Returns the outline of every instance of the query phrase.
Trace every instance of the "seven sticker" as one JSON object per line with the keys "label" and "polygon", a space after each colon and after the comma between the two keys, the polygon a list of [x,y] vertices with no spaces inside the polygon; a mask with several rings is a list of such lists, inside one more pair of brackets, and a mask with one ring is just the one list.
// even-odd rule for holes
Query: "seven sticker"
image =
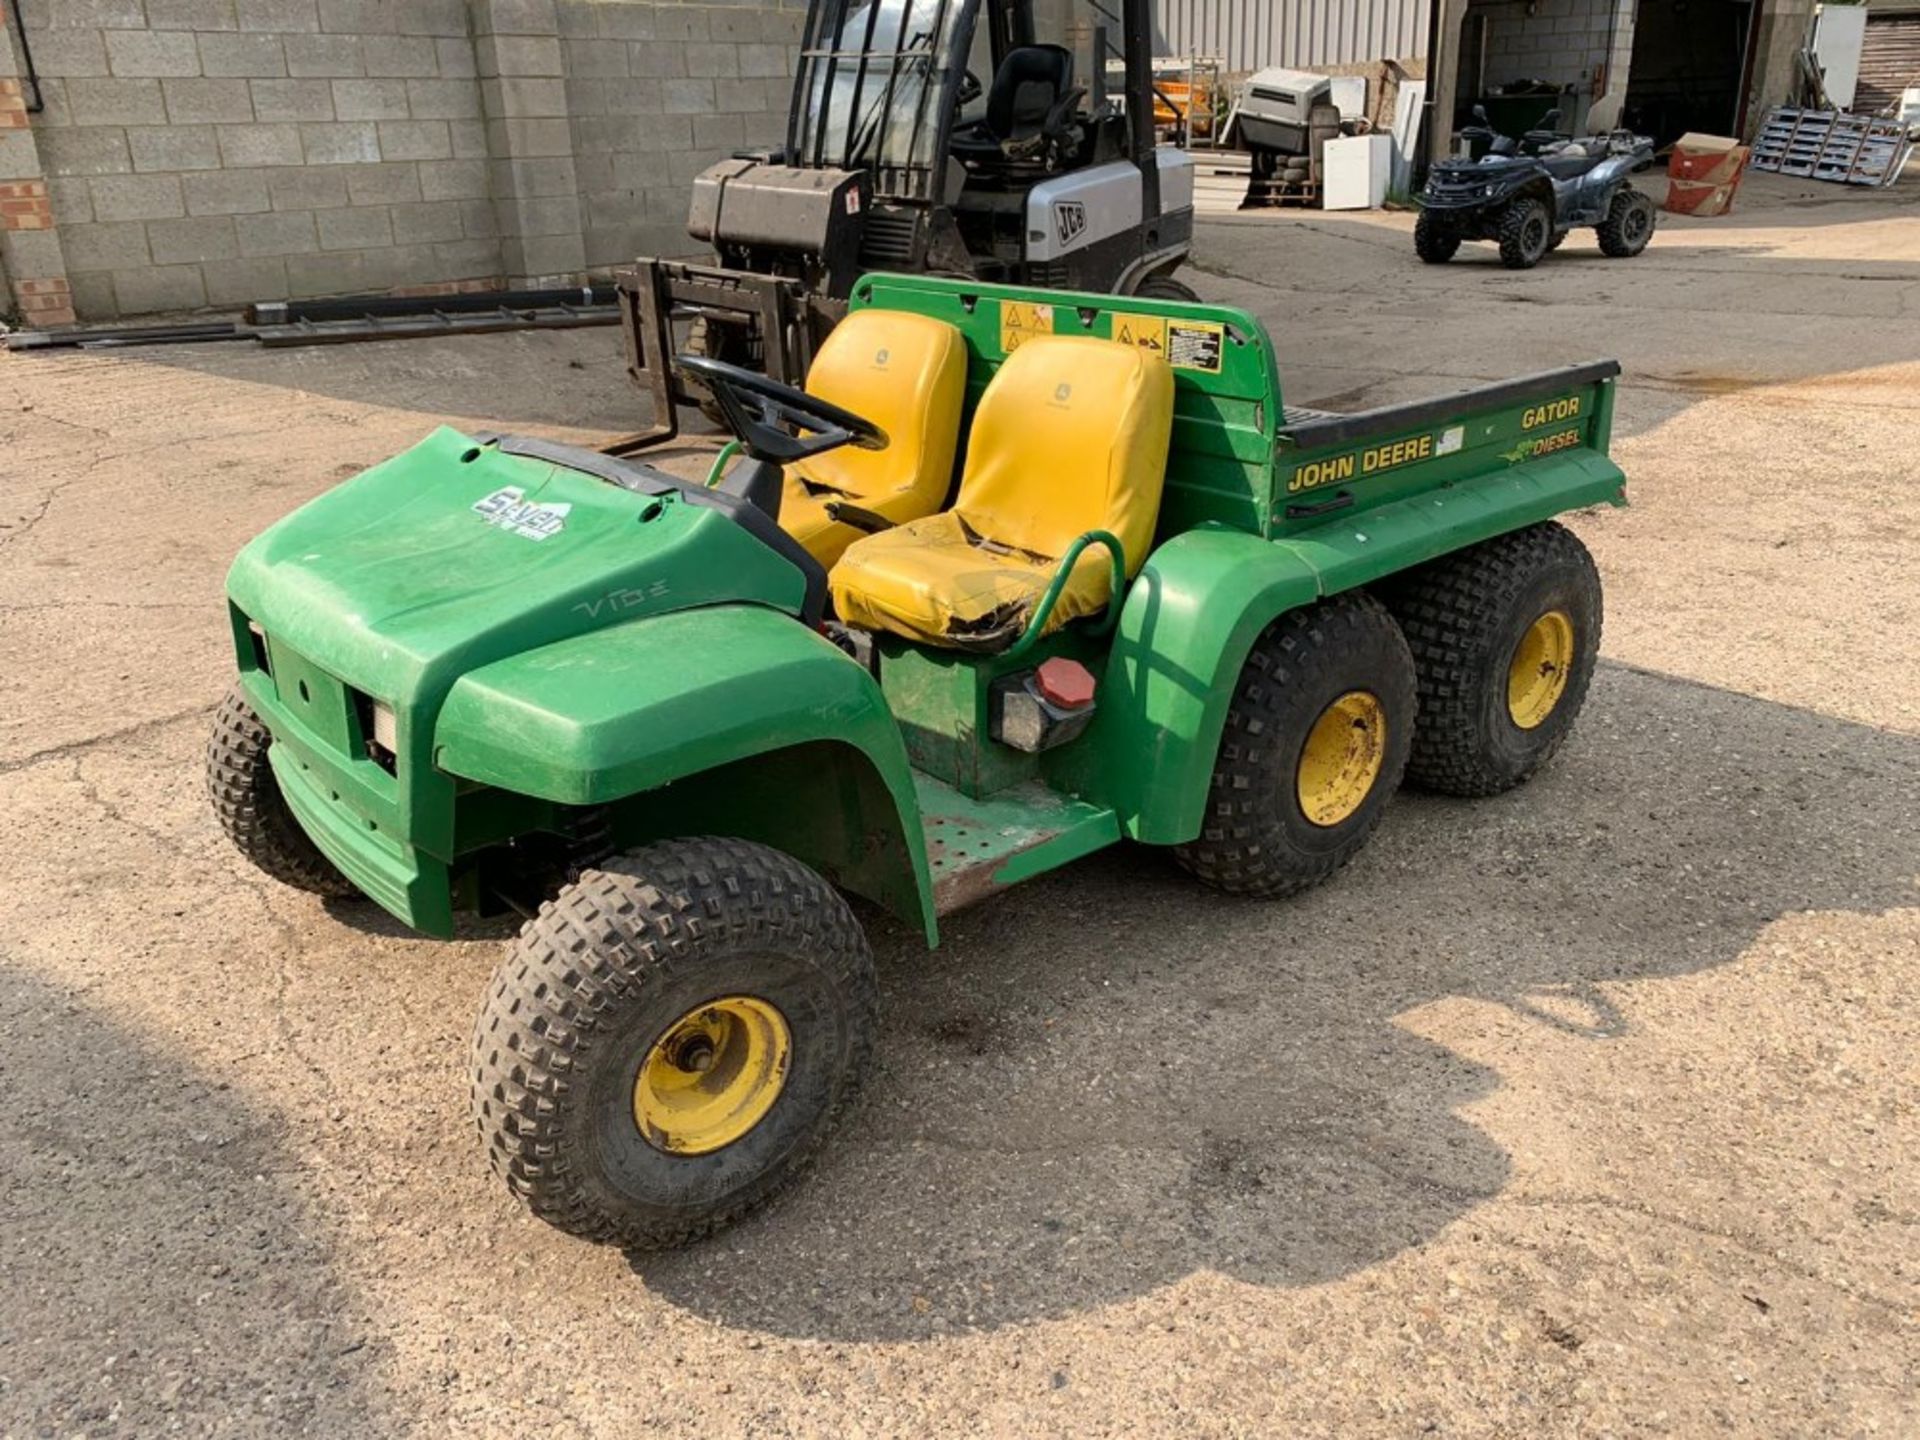
{"label": "seven sticker", "polygon": [[567,502],[546,503],[525,500],[523,488],[508,485],[475,503],[471,508],[490,523],[530,540],[542,541],[562,530],[571,507]]}

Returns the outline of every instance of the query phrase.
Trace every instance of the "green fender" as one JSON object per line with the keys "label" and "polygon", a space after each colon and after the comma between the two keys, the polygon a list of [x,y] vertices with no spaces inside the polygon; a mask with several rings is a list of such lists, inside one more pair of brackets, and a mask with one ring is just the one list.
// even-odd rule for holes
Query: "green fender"
{"label": "green fender", "polygon": [[436,767],[465,780],[561,805],[610,807],[622,844],[688,832],[729,834],[774,844],[934,935],[932,890],[915,792],[903,739],[871,674],[830,642],[785,613],[759,606],[726,604],[643,618],[544,646],[474,670],[455,682],[437,721],[434,752]]}
{"label": "green fender", "polygon": [[1130,588],[1101,685],[1096,719],[1083,744],[1069,747],[1056,774],[1077,795],[1114,808],[1126,836],[1146,843],[1177,844],[1196,838],[1203,823],[1208,787],[1232,694],[1256,638],[1284,612],[1578,507],[1600,503],[1622,504],[1623,473],[1604,456],[1583,448],[1379,506],[1345,521],[1332,521],[1273,541],[1213,525],[1176,535],[1153,552]]}

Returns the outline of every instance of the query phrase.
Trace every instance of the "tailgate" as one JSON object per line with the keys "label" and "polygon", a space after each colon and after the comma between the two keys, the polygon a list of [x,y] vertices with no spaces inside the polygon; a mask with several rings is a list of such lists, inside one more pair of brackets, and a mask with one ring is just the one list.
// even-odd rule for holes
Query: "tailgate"
{"label": "tailgate", "polygon": [[1623,504],[1624,477],[1606,459],[1619,363],[1607,360],[1543,372],[1452,395],[1348,415],[1308,413],[1283,428],[1276,437],[1274,498],[1266,532],[1271,536],[1289,535],[1335,519],[1342,520],[1424,491],[1458,486],[1520,468],[1554,465],[1587,478],[1612,478],[1601,498]]}

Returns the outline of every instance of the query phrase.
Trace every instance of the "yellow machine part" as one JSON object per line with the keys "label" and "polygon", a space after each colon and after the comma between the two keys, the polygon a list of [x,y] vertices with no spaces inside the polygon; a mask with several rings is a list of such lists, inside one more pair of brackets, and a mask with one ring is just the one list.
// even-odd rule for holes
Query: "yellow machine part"
{"label": "yellow machine part", "polygon": [[633,1088],[634,1122],[651,1145],[672,1155],[709,1154],[743,1137],[767,1115],[784,1087],[792,1055],[792,1033],[782,1012],[762,998],[740,995],[717,998],[682,1016],[669,1027],[643,1060]]}

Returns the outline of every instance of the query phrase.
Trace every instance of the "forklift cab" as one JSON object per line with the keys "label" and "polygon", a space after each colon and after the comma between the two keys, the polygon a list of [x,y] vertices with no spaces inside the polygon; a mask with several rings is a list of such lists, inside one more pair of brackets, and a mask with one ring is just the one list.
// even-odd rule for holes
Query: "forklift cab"
{"label": "forklift cab", "polygon": [[[852,268],[836,265],[847,246],[818,245],[818,283],[832,299],[843,299],[858,274],[877,269],[973,275],[988,280],[1127,292],[1154,271],[1170,271],[1185,256],[1191,237],[1191,170],[1179,151],[1158,152],[1153,120],[1150,17],[1141,0],[976,0],[816,0],[809,12],[784,152],[765,159],[814,176],[835,173],[864,177]],[[707,232],[726,263],[781,264],[760,245],[732,246],[721,199]],[[1127,93],[1110,96],[1105,83],[1109,55],[1124,61]]]}
{"label": "forklift cab", "polygon": [[[739,153],[708,168],[694,182],[688,232],[715,248],[713,265],[643,258],[618,276],[630,375],[653,398],[654,426],[607,446],[611,454],[630,454],[678,434],[675,403],[697,403],[719,420],[710,389],[680,383],[670,359],[684,352],[755,369],[791,385],[802,384],[860,275],[878,271],[969,278],[986,282],[1192,300],[1192,293],[1170,277],[1190,252],[1193,166],[1183,151],[1156,144],[1150,0],[810,0],[783,145]],[[1109,58],[1122,62],[1123,89],[1111,94]]]}

